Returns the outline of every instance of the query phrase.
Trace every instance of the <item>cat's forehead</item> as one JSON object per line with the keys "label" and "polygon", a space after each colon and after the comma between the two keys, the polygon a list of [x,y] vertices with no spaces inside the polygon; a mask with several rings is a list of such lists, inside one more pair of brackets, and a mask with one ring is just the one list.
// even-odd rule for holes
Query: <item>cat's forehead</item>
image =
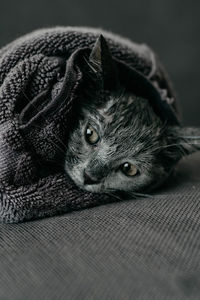
{"label": "cat's forehead", "polygon": [[122,94],[112,94],[107,96],[105,103],[102,104],[102,106],[97,108],[98,113],[99,113],[107,119],[109,117],[115,118],[114,117],[115,115],[119,115],[124,116],[127,109],[132,109],[134,105],[133,105],[136,100],[136,96],[130,94],[125,93],[127,94],[120,93]]}
{"label": "cat's forehead", "polygon": [[[91,123],[101,137],[101,143],[102,153],[105,153],[110,156],[114,155],[116,158],[116,154],[131,156],[148,148],[150,144],[157,144],[159,138],[160,128],[157,123],[152,121],[149,126],[146,123],[146,119],[145,112],[150,115],[152,111],[148,111],[149,106],[146,99],[139,99],[131,95],[127,95],[118,103],[116,98],[110,96],[109,100],[105,104],[100,107],[93,107],[85,111],[85,123]],[[141,110],[144,115],[144,123],[141,117]],[[138,105],[139,101],[141,105]]]}
{"label": "cat's forehead", "polygon": [[111,94],[107,93],[104,100],[101,105],[96,105],[92,103],[86,107],[84,107],[84,115],[86,118],[90,118],[97,122],[99,127],[109,127],[109,130],[115,130],[120,127],[121,129],[136,126],[137,122],[139,127],[144,123],[151,124],[158,119],[151,107],[148,100],[140,97],[138,97],[131,93],[116,92]]}

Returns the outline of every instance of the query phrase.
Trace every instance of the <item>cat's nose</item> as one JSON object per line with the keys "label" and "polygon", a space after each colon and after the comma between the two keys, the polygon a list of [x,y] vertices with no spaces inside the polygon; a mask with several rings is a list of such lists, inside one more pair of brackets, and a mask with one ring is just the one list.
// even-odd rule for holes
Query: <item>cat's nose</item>
{"label": "cat's nose", "polygon": [[96,184],[100,182],[100,181],[94,178],[84,170],[83,176],[84,178],[84,184],[91,184],[89,185],[93,184]]}

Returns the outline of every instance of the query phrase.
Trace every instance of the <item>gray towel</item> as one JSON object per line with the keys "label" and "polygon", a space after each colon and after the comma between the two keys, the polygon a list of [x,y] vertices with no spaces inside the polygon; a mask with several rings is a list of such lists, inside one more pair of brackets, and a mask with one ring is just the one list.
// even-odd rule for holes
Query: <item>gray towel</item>
{"label": "gray towel", "polygon": [[[79,189],[64,172],[62,165],[62,160],[68,135],[73,126],[73,121],[76,117],[76,110],[80,103],[81,88],[86,84],[82,75],[83,58],[89,54],[99,36],[102,33],[108,44],[119,75],[118,79],[132,91],[148,98],[156,113],[164,120],[172,124],[179,124],[177,109],[177,103],[167,75],[155,54],[148,46],[134,43],[129,40],[105,31],[90,28],[66,27],[55,27],[57,28],[39,30],[20,38],[9,44],[0,50],[0,189],[1,193],[0,206],[0,220],[4,222],[18,222],[52,215],[116,200],[107,195],[90,193]],[[112,78],[108,79],[108,88],[112,89]]]}

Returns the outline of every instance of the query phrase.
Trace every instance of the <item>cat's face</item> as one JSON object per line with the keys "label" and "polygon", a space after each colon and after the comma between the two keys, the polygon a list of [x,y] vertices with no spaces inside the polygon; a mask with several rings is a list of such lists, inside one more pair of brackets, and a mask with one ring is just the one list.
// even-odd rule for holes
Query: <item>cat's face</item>
{"label": "cat's face", "polygon": [[[64,167],[66,172],[78,187],[92,192],[109,193],[115,192],[132,193],[142,191],[150,190],[159,185],[168,177],[174,166],[180,158],[195,151],[200,148],[198,142],[200,138],[200,133],[198,129],[167,125],[167,123],[163,124],[160,118],[153,110],[148,100],[143,98],[137,97],[132,94],[119,91],[119,83],[114,62],[105,39],[101,35],[93,47],[89,58],[85,58],[86,63],[82,71],[86,79],[85,88],[81,95],[81,110],[77,116],[78,122],[69,137]],[[116,89],[115,93],[105,91],[107,84],[111,90]]]}
{"label": "cat's face", "polygon": [[[79,121],[69,138],[68,147],[65,160],[65,170],[75,183],[83,189],[93,192],[112,192],[121,191],[126,192],[143,191],[147,188],[152,188],[165,180],[169,174],[172,166],[177,159],[172,157],[167,157],[167,153],[160,150],[167,145],[167,140],[165,137],[165,128],[158,117],[154,113],[147,100],[129,94],[115,95],[108,95],[104,106],[98,108],[93,104],[85,104],[81,111]],[[168,162],[165,160],[169,158]]]}

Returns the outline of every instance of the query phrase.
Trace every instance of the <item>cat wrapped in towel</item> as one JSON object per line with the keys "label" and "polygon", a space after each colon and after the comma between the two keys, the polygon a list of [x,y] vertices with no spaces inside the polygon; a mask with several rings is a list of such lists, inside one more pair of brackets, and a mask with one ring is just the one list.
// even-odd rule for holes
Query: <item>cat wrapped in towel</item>
{"label": "cat wrapped in towel", "polygon": [[177,162],[184,156],[198,150],[199,129],[181,126],[177,102],[166,72],[153,51],[144,44],[138,44],[115,34],[99,29],[76,27],[57,27],[53,28],[37,30],[14,41],[0,49],[0,222],[15,223],[58,214],[123,199],[134,199],[140,196],[145,196],[165,181],[172,173]]}

